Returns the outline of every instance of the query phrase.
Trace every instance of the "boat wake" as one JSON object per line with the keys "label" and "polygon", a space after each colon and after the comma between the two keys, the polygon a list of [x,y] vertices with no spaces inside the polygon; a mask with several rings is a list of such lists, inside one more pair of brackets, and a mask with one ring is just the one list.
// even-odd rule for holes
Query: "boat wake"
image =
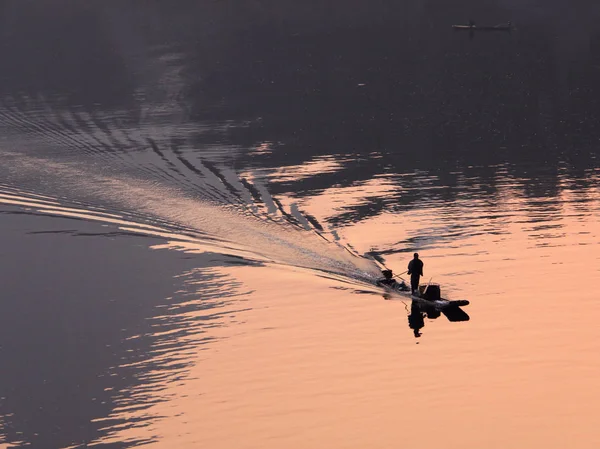
{"label": "boat wake", "polygon": [[[0,185],[0,204],[17,206],[40,213],[77,219],[97,221],[116,226],[122,231],[157,237],[165,240],[161,248],[167,247],[190,252],[211,252],[238,257],[252,263],[266,263],[313,270],[322,275],[329,274],[368,282],[379,275],[375,264],[329,238],[326,233],[314,228],[307,229],[308,220],[301,220],[298,210],[288,212],[269,194],[265,187],[237,177],[233,171],[222,168],[193,165],[180,155],[179,160],[200,175],[190,189],[189,180],[169,183],[133,176],[133,170],[120,171],[113,166],[77,161],[57,161],[3,150],[0,154],[2,178],[6,181]],[[164,167],[169,167],[167,156],[163,154],[165,161]]]}

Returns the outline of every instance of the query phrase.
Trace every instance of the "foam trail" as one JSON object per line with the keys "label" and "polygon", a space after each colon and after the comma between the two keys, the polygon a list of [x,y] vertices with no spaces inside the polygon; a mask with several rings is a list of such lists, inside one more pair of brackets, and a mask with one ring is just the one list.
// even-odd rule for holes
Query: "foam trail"
{"label": "foam trail", "polygon": [[[240,214],[234,205],[221,205],[197,198],[176,187],[169,187],[129,176],[125,179],[113,174],[107,175],[90,172],[88,166],[80,163],[61,163],[41,158],[3,151],[0,155],[3,169],[7,170],[8,185],[19,185],[23,180],[37,177],[46,187],[59,192],[69,192],[62,200],[38,199],[32,196],[10,194],[5,191],[0,197],[0,203],[32,207],[47,213],[112,223],[126,230],[157,236],[175,242],[177,247],[192,251],[210,251],[238,256],[251,260],[305,268],[366,280],[378,276],[377,268],[372,262],[351,254],[347,249],[326,240],[315,232],[301,229],[286,221],[274,222],[251,214]],[[65,198],[70,200],[83,198],[90,204],[102,203],[103,211],[93,211],[86,207],[84,202],[79,201],[80,207],[68,207]],[[118,218],[126,215],[122,211],[128,211],[128,219]]]}

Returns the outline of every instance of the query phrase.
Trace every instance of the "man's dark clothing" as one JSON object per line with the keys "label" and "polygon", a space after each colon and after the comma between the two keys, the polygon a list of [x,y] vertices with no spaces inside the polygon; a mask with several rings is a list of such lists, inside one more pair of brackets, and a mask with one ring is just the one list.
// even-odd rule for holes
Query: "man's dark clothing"
{"label": "man's dark clothing", "polygon": [[423,273],[423,262],[419,259],[414,259],[409,262],[408,267],[408,274],[411,275],[411,289],[413,293],[418,290],[419,285],[420,277]]}
{"label": "man's dark clothing", "polygon": [[418,289],[419,285],[420,277],[419,275],[413,275],[415,274],[411,275],[411,292],[414,293],[419,290]]}

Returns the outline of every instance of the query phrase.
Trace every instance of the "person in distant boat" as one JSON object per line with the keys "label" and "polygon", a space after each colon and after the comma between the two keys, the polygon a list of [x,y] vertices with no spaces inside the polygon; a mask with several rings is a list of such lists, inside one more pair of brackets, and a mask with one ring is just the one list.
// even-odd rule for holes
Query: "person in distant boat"
{"label": "person in distant boat", "polygon": [[408,287],[403,281],[399,282],[394,279],[392,270],[386,269],[381,271],[384,277],[385,278],[377,280],[377,284],[387,286],[391,288],[397,289],[401,291],[407,291]]}
{"label": "person in distant boat", "polygon": [[423,267],[424,263],[419,259],[419,253],[414,253],[413,261],[412,259],[408,265],[408,273],[411,277],[411,293],[414,294],[419,291],[418,289],[420,278],[423,274]]}
{"label": "person in distant boat", "polygon": [[469,19],[469,26],[470,28],[474,28],[476,26],[475,21],[471,19],[470,21]]}
{"label": "person in distant boat", "polygon": [[394,287],[396,283],[396,279],[393,279],[393,274],[392,270],[386,269],[387,270],[382,270],[382,274],[384,278],[379,280],[378,282],[383,285]]}

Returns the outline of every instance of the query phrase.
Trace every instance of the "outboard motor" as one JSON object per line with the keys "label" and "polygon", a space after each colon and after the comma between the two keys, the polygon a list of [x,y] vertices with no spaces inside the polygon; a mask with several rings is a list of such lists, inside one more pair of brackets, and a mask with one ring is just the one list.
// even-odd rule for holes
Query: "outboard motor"
{"label": "outboard motor", "polygon": [[440,286],[439,284],[435,284],[429,283],[431,284],[428,284],[423,294],[423,297],[428,300],[432,301],[441,299],[441,291]]}

